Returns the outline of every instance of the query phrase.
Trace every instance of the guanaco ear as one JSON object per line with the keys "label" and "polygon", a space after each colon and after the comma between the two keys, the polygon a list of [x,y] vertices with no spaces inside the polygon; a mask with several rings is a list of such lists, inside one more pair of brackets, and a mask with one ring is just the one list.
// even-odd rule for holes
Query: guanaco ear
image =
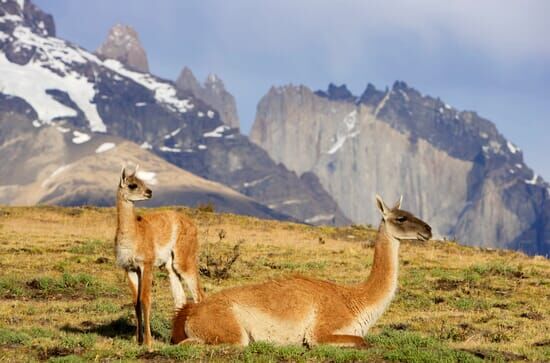
{"label": "guanaco ear", "polygon": [[119,183],[119,187],[123,187],[121,186],[125,185],[126,175],[126,167],[124,166],[122,166],[120,179]]}
{"label": "guanaco ear", "polygon": [[394,205],[393,209],[401,209],[401,207],[403,199],[403,195],[401,195],[399,201]]}
{"label": "guanaco ear", "polygon": [[139,168],[139,164],[136,164],[135,171],[134,169],[133,175],[137,175]]}
{"label": "guanaco ear", "polygon": [[389,211],[389,209],[380,196],[377,193],[376,198],[377,206],[384,219],[385,219]]}

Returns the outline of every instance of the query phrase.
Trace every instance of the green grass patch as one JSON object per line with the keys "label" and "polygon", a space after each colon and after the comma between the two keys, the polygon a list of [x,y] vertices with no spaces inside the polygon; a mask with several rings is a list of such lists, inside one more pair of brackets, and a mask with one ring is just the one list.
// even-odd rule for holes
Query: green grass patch
{"label": "green grass patch", "polygon": [[26,343],[31,340],[31,337],[26,333],[10,329],[0,328],[0,345],[22,345]]}
{"label": "green grass patch", "polygon": [[449,348],[440,341],[436,339],[428,337],[424,337],[414,333],[401,331],[384,330],[381,334],[367,337],[369,342],[382,350],[383,358],[390,361],[407,362],[480,362],[484,361],[474,355],[469,353]]}
{"label": "green grass patch", "polygon": [[30,280],[25,283],[25,293],[34,298],[44,298],[57,295],[67,297],[81,297],[86,298],[104,296],[115,296],[120,293],[120,289],[116,286],[111,285],[101,282],[94,276],[84,273],[73,274],[65,272],[60,277],[40,276]]}
{"label": "green grass patch", "polygon": [[74,242],[78,244],[68,249],[68,252],[76,254],[90,255],[95,254],[99,251],[104,244],[104,242],[100,240],[88,240],[90,241],[78,242]]}

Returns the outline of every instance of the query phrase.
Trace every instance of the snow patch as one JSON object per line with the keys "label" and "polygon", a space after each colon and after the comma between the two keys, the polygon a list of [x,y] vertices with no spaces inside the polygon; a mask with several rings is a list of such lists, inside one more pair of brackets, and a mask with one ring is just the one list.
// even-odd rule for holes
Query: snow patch
{"label": "snow patch", "polygon": [[347,139],[355,137],[359,134],[359,130],[354,130],[356,126],[357,120],[357,112],[358,111],[354,110],[347,115],[343,120],[337,131],[337,133],[334,144],[330,148],[327,153],[332,154],[336,153],[344,144]]}
{"label": "snow patch", "polygon": [[491,148],[494,153],[500,153],[501,149],[501,144],[499,142],[492,140],[489,143],[489,144]]}
{"label": "snow patch", "polygon": [[33,120],[32,123],[32,125],[36,128],[37,128],[41,127],[41,123],[37,120]]}
{"label": "snow patch", "polygon": [[509,141],[507,141],[507,146],[508,148],[512,154],[516,154],[519,150],[520,151],[522,150]]}
{"label": "snow patch", "polygon": [[317,215],[313,217],[306,219],[305,220],[306,223],[317,223],[323,221],[329,221],[333,219],[334,218],[334,214],[329,214],[325,215]]}
{"label": "snow patch", "polygon": [[537,184],[539,176],[537,175],[539,174],[534,173],[533,178],[529,180],[525,180],[525,182],[526,184],[535,185]]}
{"label": "snow patch", "polygon": [[143,149],[152,149],[152,145],[146,141],[144,142],[139,146]]}
{"label": "snow patch", "polygon": [[181,130],[181,128],[178,128],[176,129],[167,135],[164,136],[164,139],[169,139],[177,135]]}
{"label": "snow patch", "polygon": [[484,132],[480,132],[480,134],[479,134],[481,138],[487,139],[488,138],[488,134]]}
{"label": "snow patch", "polygon": [[304,200],[294,199],[290,199],[292,200],[287,200],[281,203],[281,205],[288,205],[301,204],[305,202]]}
{"label": "snow patch", "polygon": [[165,152],[169,152],[176,153],[181,152],[181,149],[179,148],[173,148],[165,146],[162,146],[158,149],[161,151]]}
{"label": "snow patch", "polygon": [[204,117],[204,113],[200,111],[198,113],[197,111],[197,116],[200,118]]}
{"label": "snow patch", "polygon": [[223,134],[225,131],[230,129],[228,126],[222,125],[211,131],[203,134],[203,137],[207,138],[210,137],[219,138],[223,136]]}
{"label": "snow patch", "polygon": [[114,143],[108,142],[100,145],[95,151],[95,153],[102,153],[114,148],[116,146]]}
{"label": "snow patch", "polygon": [[90,140],[92,138],[88,134],[77,131],[73,131],[73,136],[72,142],[76,144],[81,144],[86,142]]}
{"label": "snow patch", "polygon": [[198,149],[200,150],[204,150],[208,148],[206,147],[208,146],[202,144],[198,145]]}
{"label": "snow patch", "polygon": [[139,102],[135,103],[135,106],[138,107],[143,107],[147,105],[147,103],[145,102]]}
{"label": "snow patch", "polygon": [[207,113],[207,118],[208,116],[211,120],[213,118],[215,114],[212,110],[208,110]]}
{"label": "snow patch", "polygon": [[64,133],[68,133],[66,132],[72,131],[70,129],[62,126],[56,126],[56,128],[59,132]]}
{"label": "snow patch", "polygon": [[406,102],[410,102],[408,101],[410,100],[408,95],[407,94],[407,93],[400,89],[401,90],[398,90],[401,95],[402,95]]}
{"label": "snow patch", "polygon": [[245,187],[252,187],[264,182],[272,177],[269,175],[262,178],[248,182],[244,182],[243,185]]}
{"label": "snow patch", "polygon": [[138,178],[144,181],[149,184],[153,185],[157,185],[158,183],[158,181],[156,177],[158,175],[154,172],[150,172],[142,170],[139,170],[136,175]]}
{"label": "snow patch", "polygon": [[391,93],[392,92],[388,90],[388,91],[384,96],[383,98],[377,106],[374,112],[374,116],[376,117],[383,108],[388,100],[389,100]]}

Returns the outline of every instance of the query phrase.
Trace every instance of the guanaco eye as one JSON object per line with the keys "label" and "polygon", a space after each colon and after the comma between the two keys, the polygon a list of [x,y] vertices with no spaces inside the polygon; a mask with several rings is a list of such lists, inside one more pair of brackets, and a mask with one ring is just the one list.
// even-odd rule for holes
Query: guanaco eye
{"label": "guanaco eye", "polygon": [[133,190],[137,188],[137,184],[129,184],[128,187],[129,189]]}
{"label": "guanaco eye", "polygon": [[400,223],[402,223],[406,221],[407,219],[407,217],[405,216],[400,216],[395,219]]}

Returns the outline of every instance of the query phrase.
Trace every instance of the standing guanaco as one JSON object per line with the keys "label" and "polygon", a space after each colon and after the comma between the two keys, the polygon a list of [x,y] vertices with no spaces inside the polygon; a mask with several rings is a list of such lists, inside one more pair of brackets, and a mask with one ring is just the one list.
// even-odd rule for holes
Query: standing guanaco
{"label": "standing guanaco", "polygon": [[115,240],[116,260],[118,265],[126,271],[130,287],[132,291],[137,323],[137,340],[139,344],[145,343],[149,349],[153,348],[150,327],[151,295],[153,272],[153,266],[164,266],[168,272],[173,297],[176,309],[180,309],[186,302],[186,297],[180,279],[183,278],[191,292],[194,301],[198,302],[204,297],[199,281],[197,262],[197,255],[199,246],[197,238],[197,229],[189,218],[173,211],[166,211],[149,213],[142,216],[136,216],[133,202],[152,198],[152,191],[136,176],[137,166],[135,171],[128,175],[125,168],[122,169],[116,200],[118,222]]}
{"label": "standing guanaco", "polygon": [[390,210],[378,195],[377,206],[383,216],[374,246],[374,259],[370,275],[365,282],[352,286],[343,286],[331,282],[298,276],[269,281],[260,284],[227,289],[210,296],[198,304],[188,304],[178,311],[173,321],[172,342],[177,343],[235,344],[245,346],[254,341],[267,341],[278,344],[304,344],[311,346],[318,344],[359,347],[366,345],[363,337],[390,304],[397,287],[399,245],[401,240],[428,240],[431,236],[431,227],[410,213],[400,209],[401,200]]}

